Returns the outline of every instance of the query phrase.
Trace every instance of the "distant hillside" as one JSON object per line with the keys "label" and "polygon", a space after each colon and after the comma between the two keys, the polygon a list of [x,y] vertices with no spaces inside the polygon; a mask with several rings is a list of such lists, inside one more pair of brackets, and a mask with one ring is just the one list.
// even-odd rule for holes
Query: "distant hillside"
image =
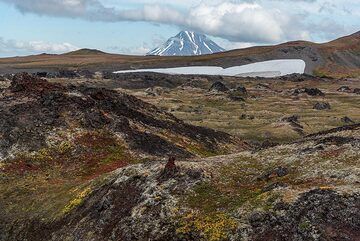
{"label": "distant hillside", "polygon": [[320,44],[303,41],[296,41],[270,46],[264,46],[233,50],[209,55],[191,56],[133,56],[113,54],[107,54],[97,50],[80,50],[62,55],[42,55],[22,57],[4,58],[0,59],[0,73],[9,73],[25,71],[55,71],[62,68],[69,69],[74,68],[95,71],[115,71],[128,69],[191,66],[212,65],[224,67],[229,67],[276,59],[301,59],[305,61],[306,65],[305,73],[309,74],[333,76],[339,77],[360,76],[360,35],[359,32],[327,43]]}
{"label": "distant hillside", "polygon": [[94,49],[90,49],[84,48],[85,49],[81,49],[67,53],[63,54],[66,55],[84,55],[101,54],[106,54],[105,52],[98,50]]}

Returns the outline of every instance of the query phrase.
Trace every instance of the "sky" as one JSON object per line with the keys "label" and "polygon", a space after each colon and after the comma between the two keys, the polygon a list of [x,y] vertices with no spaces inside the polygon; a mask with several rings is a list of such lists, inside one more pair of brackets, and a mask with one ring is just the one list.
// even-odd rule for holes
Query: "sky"
{"label": "sky", "polygon": [[325,42],[349,34],[360,31],[360,0],[208,0],[173,0],[169,1],[151,0],[0,0],[0,57],[19,56],[44,53],[62,53],[84,48],[98,49],[106,52],[139,55],[145,54],[182,30],[188,30],[206,34],[221,46],[228,50],[258,45],[267,45],[296,40],[305,40],[317,42]]}

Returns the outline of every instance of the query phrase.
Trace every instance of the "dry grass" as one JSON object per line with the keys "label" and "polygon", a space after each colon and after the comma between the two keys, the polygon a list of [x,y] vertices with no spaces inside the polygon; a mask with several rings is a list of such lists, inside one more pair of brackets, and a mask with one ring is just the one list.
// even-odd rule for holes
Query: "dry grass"
{"label": "dry grass", "polygon": [[[309,81],[299,82],[260,80],[262,81],[243,81],[236,83],[237,79],[228,78],[224,80],[229,86],[239,84],[244,85],[250,93],[250,97],[244,102],[238,102],[229,100],[225,94],[211,94],[206,89],[192,88],[178,88],[170,90],[159,96],[150,96],[146,94],[144,90],[127,91],[142,99],[171,112],[179,118],[191,124],[208,127],[230,133],[252,141],[263,141],[268,139],[273,141],[284,142],[291,141],[301,137],[301,133],[299,133],[288,123],[279,120],[285,116],[297,115],[300,117],[299,121],[303,128],[304,135],[344,125],[340,118],[347,116],[355,122],[360,122],[360,96],[352,93],[343,93],[336,90],[341,86],[346,85],[353,89],[358,87],[358,80],[339,81]],[[317,87],[325,93],[325,97],[314,97],[305,95],[297,96],[292,95],[293,89],[303,87]],[[331,110],[314,110],[313,107],[316,102],[329,102],[331,106]],[[256,88],[257,84],[261,82],[269,84],[271,89],[265,90]]]}

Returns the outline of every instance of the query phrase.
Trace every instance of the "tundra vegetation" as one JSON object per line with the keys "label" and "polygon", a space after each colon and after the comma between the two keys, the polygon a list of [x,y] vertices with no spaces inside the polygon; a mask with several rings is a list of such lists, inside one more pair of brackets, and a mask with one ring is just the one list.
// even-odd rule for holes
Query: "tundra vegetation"
{"label": "tundra vegetation", "polygon": [[[360,235],[359,187],[360,131],[360,95],[355,91],[359,86],[359,79],[322,78],[305,75],[294,75],[270,79],[210,76],[184,76],[149,73],[124,74],[90,73],[88,77],[74,74],[72,79],[60,75],[44,78],[24,73],[2,78],[0,95],[0,240],[139,240],[176,241],[195,240],[214,241],[237,240],[356,240]],[[315,103],[328,103],[332,108],[314,109]]]}

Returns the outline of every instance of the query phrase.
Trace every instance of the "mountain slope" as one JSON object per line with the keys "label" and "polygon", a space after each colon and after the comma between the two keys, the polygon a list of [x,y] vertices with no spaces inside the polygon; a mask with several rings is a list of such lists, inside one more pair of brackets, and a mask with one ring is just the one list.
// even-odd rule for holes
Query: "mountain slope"
{"label": "mountain slope", "polygon": [[166,43],[159,47],[149,52],[148,55],[171,56],[185,56],[198,55],[211,54],[224,51],[224,49],[219,46],[203,34],[196,33],[191,31],[182,31],[175,36],[169,39]]}
{"label": "mountain slope", "polygon": [[360,32],[353,33],[354,34],[337,39],[328,43],[323,44],[319,47],[319,51],[322,56],[324,56],[324,64],[319,67],[317,71],[321,74],[335,76],[347,75],[350,76],[360,76]]}
{"label": "mountain slope", "polygon": [[190,66],[220,66],[226,68],[234,66],[249,64],[257,62],[278,59],[302,59],[306,62],[305,74],[323,75],[337,77],[360,76],[359,57],[360,59],[360,34],[356,33],[330,42],[321,44],[303,41],[296,41],[270,46],[260,46],[234,50],[207,55],[189,56],[130,56],[114,54],[95,54],[91,52],[79,55],[42,55],[21,57],[5,58],[0,59],[0,73],[15,73],[23,71],[35,72],[40,70],[52,72],[61,69],[72,69],[98,71],[115,71],[133,69],[160,68]]}

